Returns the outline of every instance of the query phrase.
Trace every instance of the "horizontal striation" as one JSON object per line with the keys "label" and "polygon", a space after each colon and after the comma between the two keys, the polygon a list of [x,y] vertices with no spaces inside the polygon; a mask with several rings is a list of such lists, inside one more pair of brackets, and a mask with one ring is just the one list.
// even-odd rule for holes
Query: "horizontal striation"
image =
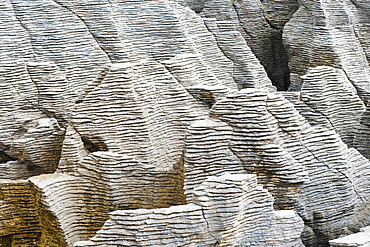
{"label": "horizontal striation", "polygon": [[345,73],[341,70],[330,67],[320,66],[313,69],[309,69],[303,80],[303,84],[300,96],[301,100],[316,112],[327,118],[330,124],[327,128],[333,127],[347,145],[352,146],[354,136],[359,126],[360,118],[365,109],[365,106],[359,97],[355,88],[348,79]]}
{"label": "horizontal striation", "polygon": [[101,67],[109,61],[106,54],[100,48],[95,39],[91,35],[89,30],[79,17],[75,15],[52,0],[40,0],[29,2],[14,0],[10,0],[16,17],[25,29],[26,29],[35,54],[36,59],[40,61],[53,61],[61,68],[70,82],[75,88],[76,91],[80,91],[88,81],[92,80],[99,71]]}
{"label": "horizontal striation", "polygon": [[234,22],[230,20],[219,20],[215,18],[206,17],[208,18],[204,18],[204,22],[209,30],[214,34],[218,45],[228,59],[230,59],[233,63],[233,77],[238,86],[239,89],[252,87],[257,88],[263,88],[270,91],[276,90],[272,84],[259,60],[257,59],[255,54],[247,44]]}
{"label": "horizontal striation", "polygon": [[299,114],[305,118],[309,123],[312,126],[318,125],[323,126],[330,130],[335,130],[333,126],[330,122],[328,118],[319,112],[318,112],[313,108],[310,107],[302,100],[300,92],[280,92],[283,96],[293,104],[295,109],[299,112]]}
{"label": "horizontal striation", "polygon": [[235,173],[245,173],[240,161],[231,151],[228,147],[232,133],[232,128],[225,123],[219,120],[211,118],[207,118],[207,119],[194,122],[190,127],[186,142],[185,169],[186,177],[184,187],[187,198],[187,202],[193,202],[193,190],[203,182],[210,176],[218,176],[227,171]]}
{"label": "horizontal striation", "polygon": [[[200,117],[206,110],[203,106],[194,102],[188,92],[172,78],[170,74],[161,66],[154,62],[138,64],[134,67],[129,64],[119,64],[113,65],[103,81],[90,92],[75,107],[72,113],[72,123],[81,137],[89,140],[99,146],[106,146],[105,150],[100,147],[101,151],[109,150],[133,156],[138,161],[155,165],[159,169],[165,169],[170,170],[181,158],[186,130],[190,120]],[[184,103],[178,105],[179,100]]]}
{"label": "horizontal striation", "polygon": [[302,76],[309,72],[309,68],[314,68],[318,66],[327,66],[342,69],[357,91],[358,95],[366,104],[369,98],[370,69],[366,55],[368,45],[364,41],[363,34],[368,32],[366,27],[362,25],[365,17],[361,7],[357,8],[357,2],[351,1],[327,1],[319,0],[317,1],[302,1],[298,10],[289,22],[285,25],[283,37],[290,59],[289,66],[293,75],[298,75]]}
{"label": "horizontal striation", "polygon": [[370,121],[369,116],[370,118],[369,110],[370,112],[370,107],[368,104],[366,108],[366,109],[362,114],[360,118],[358,129],[356,133],[354,138],[353,145],[358,151],[368,159],[370,158],[370,148],[369,144],[370,136],[370,130],[369,125]]}
{"label": "horizontal striation", "polygon": [[76,247],[99,246],[103,245],[108,246],[154,246],[214,246],[216,241],[207,230],[207,223],[203,217],[201,208],[193,204],[174,206],[169,208],[155,209],[122,210],[110,212],[110,219],[106,222],[101,230],[89,241],[82,241],[75,244]]}
{"label": "horizontal striation", "polygon": [[[364,1],[287,0],[259,1],[155,1],[131,0],[127,1],[7,0],[0,3],[0,179],[7,179],[0,183],[0,246],[251,246],[303,246],[299,236],[311,246],[326,246],[330,240],[345,232],[355,231],[369,223],[370,210],[368,206],[370,163],[360,152],[367,156],[368,114],[365,108],[369,94],[369,46],[366,40],[368,27]],[[276,89],[285,91],[291,79],[296,83],[289,89],[301,92],[276,93]],[[197,7],[197,13],[177,3]]]}
{"label": "horizontal striation", "polygon": [[[109,246],[216,246],[303,246],[299,238],[300,233],[303,227],[303,221],[292,211],[273,211],[272,204],[273,200],[270,194],[257,184],[256,176],[250,175],[239,175],[227,173],[219,177],[211,176],[194,190],[194,201],[190,204],[159,209],[149,209],[121,210],[110,213],[110,219],[106,221],[102,229],[88,241],[76,242],[75,247],[90,246],[99,246],[103,244]],[[286,227],[283,231],[278,225],[284,219]]]}
{"label": "horizontal striation", "polygon": [[[227,123],[232,127],[233,131],[230,139],[229,148],[240,160],[247,173],[252,173],[257,174],[260,183],[264,184],[268,188],[275,198],[277,207],[286,208],[291,208],[295,203],[294,201],[301,183],[305,181],[307,175],[302,166],[289,152],[282,144],[283,143],[279,135],[286,132],[296,136],[301,131],[309,126],[299,114],[294,109],[292,105],[281,97],[260,90],[250,89],[244,89],[233,95],[228,95],[225,99],[216,103],[211,110],[211,115]],[[290,109],[290,114],[282,114],[283,112],[287,113]]]}
{"label": "horizontal striation", "polygon": [[37,89],[37,97],[36,95],[37,103],[37,108],[43,112],[50,117],[56,118],[62,125],[69,119],[69,115],[71,110],[73,100],[76,98],[76,93],[72,87],[69,83],[65,76],[57,65],[53,63],[38,63],[35,62],[31,63],[26,63],[27,70],[33,83]]}
{"label": "horizontal striation", "polygon": [[71,246],[76,241],[85,239],[89,236],[93,236],[98,229],[102,226],[107,217],[109,206],[103,203],[105,197],[103,189],[87,183],[86,180],[63,174],[47,174],[29,178],[35,188],[36,200],[36,204],[39,209],[39,215],[43,229],[43,234],[40,242],[45,246]]}
{"label": "horizontal striation", "polygon": [[[124,209],[150,208],[167,207],[185,203],[183,184],[184,175],[181,169],[181,160],[174,171],[158,171],[155,166],[141,163],[130,156],[106,151],[97,151],[87,155],[82,155],[80,160],[76,165],[72,159],[60,169],[58,173],[38,176],[30,178],[35,188],[37,197],[36,205],[40,208],[39,214],[42,221],[43,237],[40,241],[44,244],[55,244],[65,242],[71,247],[75,241],[85,240],[94,235],[108,218],[108,213],[115,210]],[[71,133],[76,133],[69,129],[67,136]],[[73,175],[63,174],[59,172],[65,172]]]}
{"label": "horizontal striation", "polygon": [[167,207],[173,205],[184,204],[183,181],[183,175],[181,170],[177,170],[162,172],[157,170],[155,166],[142,163],[139,162],[132,157],[127,155],[123,155],[111,152],[94,152],[82,160],[78,165],[76,177],[83,177],[86,182],[92,186],[100,187],[104,196],[105,203],[115,210],[119,209],[138,208],[148,208]]}
{"label": "horizontal striation", "polygon": [[363,186],[368,183],[367,173],[360,177],[358,168],[366,170],[370,163],[356,151],[347,147],[335,131],[319,126],[310,126],[289,101],[284,99],[282,95],[264,92],[259,90],[245,89],[217,102],[211,109],[211,115],[227,123],[232,129],[232,134],[224,135],[229,141],[229,149],[239,158],[244,169],[249,173],[256,173],[259,182],[271,192],[275,199],[275,208],[287,208],[294,207],[305,222],[307,226],[311,227],[316,233],[320,233],[318,244],[327,243],[328,239],[337,237],[345,227],[357,229],[367,223],[368,210],[366,206],[367,200],[367,190]]}
{"label": "horizontal striation", "polygon": [[[216,232],[220,235],[220,241],[218,246],[303,246],[298,233],[302,231],[303,227],[303,223],[299,217],[292,211],[274,211],[272,206],[273,200],[270,194],[257,183],[256,176],[248,174],[234,174],[226,173],[220,177],[211,176],[204,182],[194,190],[194,203],[201,206],[206,220],[208,222],[209,228]],[[280,217],[284,217],[285,214],[286,225],[285,234],[277,226]]]}
{"label": "horizontal striation", "polygon": [[15,181],[7,180],[0,180],[0,210],[1,208],[0,217],[0,246],[16,246],[33,247],[40,237],[41,235],[41,223],[38,215],[38,211],[35,205],[32,187],[29,181],[25,180],[19,180]]}
{"label": "horizontal striation", "polygon": [[16,59],[32,59],[35,54],[34,53],[29,34],[28,34],[27,30],[19,20],[16,14],[10,1],[2,1],[0,4],[0,25],[2,29],[0,36],[0,56],[2,61],[9,59],[11,60]]}

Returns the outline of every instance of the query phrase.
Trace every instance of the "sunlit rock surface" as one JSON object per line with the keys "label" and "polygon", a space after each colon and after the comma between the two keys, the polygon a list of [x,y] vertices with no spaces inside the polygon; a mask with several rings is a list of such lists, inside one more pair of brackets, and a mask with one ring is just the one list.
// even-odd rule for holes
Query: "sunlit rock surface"
{"label": "sunlit rock surface", "polygon": [[356,233],[346,236],[333,240],[329,241],[331,247],[354,246],[363,247],[369,246],[370,242],[370,238],[369,227],[365,227],[360,229],[360,232]]}
{"label": "sunlit rock surface", "polygon": [[110,214],[110,218],[99,232],[89,241],[82,241],[75,244],[79,247],[86,246],[171,246],[175,245],[181,246],[303,246],[299,235],[303,228],[303,222],[293,210],[274,211],[272,207],[273,199],[267,191],[257,184],[256,176],[252,175],[227,173],[218,177],[211,176],[194,191],[194,198],[190,204],[159,209],[144,209],[115,211]]}
{"label": "sunlit rock surface", "polygon": [[358,234],[367,241],[360,229],[370,224],[369,100],[370,90],[370,2],[366,0],[313,0],[250,0],[209,0],[108,1],[102,0],[5,0],[0,3],[0,187],[0,247],[103,246],[330,246],[362,246],[345,244]]}

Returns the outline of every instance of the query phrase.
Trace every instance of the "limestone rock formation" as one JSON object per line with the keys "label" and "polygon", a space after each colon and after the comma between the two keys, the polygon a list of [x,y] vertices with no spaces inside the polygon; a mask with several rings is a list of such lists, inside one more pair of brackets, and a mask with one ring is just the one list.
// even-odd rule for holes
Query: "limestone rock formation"
{"label": "limestone rock formation", "polygon": [[[86,0],[5,0],[0,3],[0,177],[0,247],[165,246],[339,246],[367,244],[366,232],[356,233],[370,224],[369,100],[370,92],[370,29],[369,2],[365,0],[234,0],[158,0],[154,1]],[[361,235],[365,242],[350,240]]]}
{"label": "limestone rock formation", "polygon": [[370,150],[369,141],[369,105],[368,105],[365,110],[362,114],[359,123],[361,124],[358,126],[358,130],[355,135],[353,143],[354,147],[362,153],[365,157],[369,159],[370,157],[369,148]]}
{"label": "limestone rock formation", "polygon": [[175,246],[287,246],[303,246],[300,239],[300,233],[303,227],[303,221],[292,210],[273,211],[272,205],[273,199],[267,191],[257,184],[256,176],[252,175],[227,173],[217,177],[211,176],[195,190],[193,199],[190,204],[158,209],[144,209],[115,211],[110,214],[110,218],[99,232],[89,241],[83,241],[76,243],[75,247],[90,246]]}
{"label": "limestone rock formation", "polygon": [[355,246],[364,247],[369,246],[370,242],[370,236],[368,227],[367,227],[359,229],[361,230],[361,231],[357,233],[353,234],[343,237],[333,240],[329,241],[331,247],[351,246]]}
{"label": "limestone rock formation", "polygon": [[356,89],[360,98],[367,103],[369,87],[368,83],[369,79],[369,67],[367,57],[367,45],[361,45],[366,42],[363,36],[367,26],[361,27],[364,20],[364,13],[366,6],[360,5],[353,1],[323,1],[302,1],[301,5],[290,21],[284,27],[284,37],[290,59],[289,64],[291,69],[291,73],[302,76],[307,73],[308,69],[320,66],[327,66],[342,69],[347,77]]}

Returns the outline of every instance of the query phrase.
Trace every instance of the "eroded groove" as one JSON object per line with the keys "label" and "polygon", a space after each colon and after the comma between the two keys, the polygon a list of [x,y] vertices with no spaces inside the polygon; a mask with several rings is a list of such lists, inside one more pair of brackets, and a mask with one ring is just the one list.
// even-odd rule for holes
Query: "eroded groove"
{"label": "eroded groove", "polygon": [[[232,5],[237,15],[239,24],[244,31],[244,33],[249,37],[245,40],[265,69],[273,85],[280,91],[285,91],[289,89],[290,83],[290,70],[288,64],[288,55],[283,44],[282,37],[283,30],[275,25],[262,14],[261,19],[271,28],[266,36],[257,38],[261,40],[257,40],[249,32],[244,26],[243,22],[243,18],[239,10],[236,3]],[[255,31],[261,31],[260,29]]]}
{"label": "eroded groove", "polygon": [[31,35],[29,30],[23,23],[17,14],[15,10],[13,5],[12,0],[9,0],[9,2],[13,11],[14,15],[14,16],[17,20],[21,26],[26,32],[29,37],[29,42],[31,46],[32,50],[32,52],[34,60],[37,60],[36,57],[34,44],[33,46],[33,39],[32,35]]}
{"label": "eroded groove", "polygon": [[99,47],[103,53],[105,53],[108,59],[112,62],[112,58],[111,57],[108,53],[108,52],[100,43],[97,37],[93,33],[88,26],[82,17],[80,16],[67,6],[64,5],[56,0],[51,0],[54,2],[58,5],[65,9],[71,13],[78,18],[81,22],[86,28],[86,29],[91,36]]}

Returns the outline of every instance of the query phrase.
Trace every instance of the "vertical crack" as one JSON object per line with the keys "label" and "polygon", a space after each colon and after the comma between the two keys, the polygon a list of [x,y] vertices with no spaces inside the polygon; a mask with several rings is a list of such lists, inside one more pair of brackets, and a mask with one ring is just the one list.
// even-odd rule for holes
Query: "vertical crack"
{"label": "vertical crack", "polygon": [[13,4],[10,0],[9,3],[14,14],[14,16],[17,20],[22,28],[24,29],[27,34],[29,38],[29,42],[32,50],[32,55],[35,61],[36,59],[37,61],[36,56],[35,48],[32,41],[33,40],[32,35],[31,35],[29,30],[24,24],[18,16],[13,6]]}
{"label": "vertical crack", "polygon": [[282,32],[282,30],[271,22],[268,18],[267,19],[264,13],[263,15],[264,19],[268,24],[270,27],[271,28],[280,31],[278,32]]}
{"label": "vertical crack", "polygon": [[86,28],[86,29],[91,36],[99,47],[106,55],[112,64],[112,60],[108,53],[105,49],[100,43],[97,37],[93,33],[88,26],[81,16],[80,16],[74,11],[67,6],[66,6],[61,3],[60,3],[56,0],[51,0],[55,3],[61,7],[65,9],[71,13],[79,19]]}
{"label": "vertical crack", "polygon": [[252,41],[252,36],[249,32],[242,24],[242,22],[239,11],[237,9],[235,4],[232,4],[233,8],[236,13],[239,25],[243,30],[245,33],[245,34],[249,36]]}
{"label": "vertical crack", "polygon": [[27,65],[25,65],[26,70],[29,76],[32,83],[36,86],[37,94],[37,104],[36,104],[38,108],[40,105],[40,91],[39,86],[36,81],[33,80],[35,79],[33,79],[29,69]]}
{"label": "vertical crack", "polygon": [[256,31],[263,32],[254,37],[252,35],[243,24],[242,17],[236,5],[237,4],[232,4],[234,10],[236,14],[239,25],[248,37],[245,39],[248,45],[251,49],[256,57],[264,68],[268,76],[272,83],[276,87],[278,91],[285,91],[289,88],[290,84],[290,70],[288,64],[289,58],[287,53],[284,47],[282,39],[282,30],[267,19],[264,13],[262,13],[261,19],[272,29],[262,28]]}
{"label": "vertical crack", "polygon": [[219,238],[218,238],[212,233],[209,223],[206,218],[205,215],[204,210],[202,206],[200,206],[201,208],[200,210],[202,214],[202,216],[205,221],[208,233],[213,237],[216,242],[215,241],[214,247],[218,246],[220,243]]}
{"label": "vertical crack", "polygon": [[[300,140],[296,137],[292,135],[287,131],[282,128],[279,128],[282,132],[294,139],[306,150],[314,157],[314,159],[321,163],[330,170],[330,171],[335,172],[335,171],[339,173],[349,181],[353,189],[353,190],[360,199],[364,202],[365,202],[365,200],[359,193],[354,186],[354,183],[350,177],[344,172],[338,169],[330,167],[327,163],[318,157]],[[267,111],[275,118],[273,113],[271,112],[266,108]],[[327,117],[323,114],[329,121],[332,124],[329,119],[328,117]]]}
{"label": "vertical crack", "polygon": [[[204,19],[202,19],[204,24],[204,25],[210,34],[214,37],[215,41],[215,43],[223,55],[233,63],[233,68],[231,77],[232,76],[234,78],[236,62],[231,58],[233,57],[231,57],[225,53],[223,49],[220,45],[216,35],[214,34],[208,26]],[[235,82],[235,79],[234,80]]]}

